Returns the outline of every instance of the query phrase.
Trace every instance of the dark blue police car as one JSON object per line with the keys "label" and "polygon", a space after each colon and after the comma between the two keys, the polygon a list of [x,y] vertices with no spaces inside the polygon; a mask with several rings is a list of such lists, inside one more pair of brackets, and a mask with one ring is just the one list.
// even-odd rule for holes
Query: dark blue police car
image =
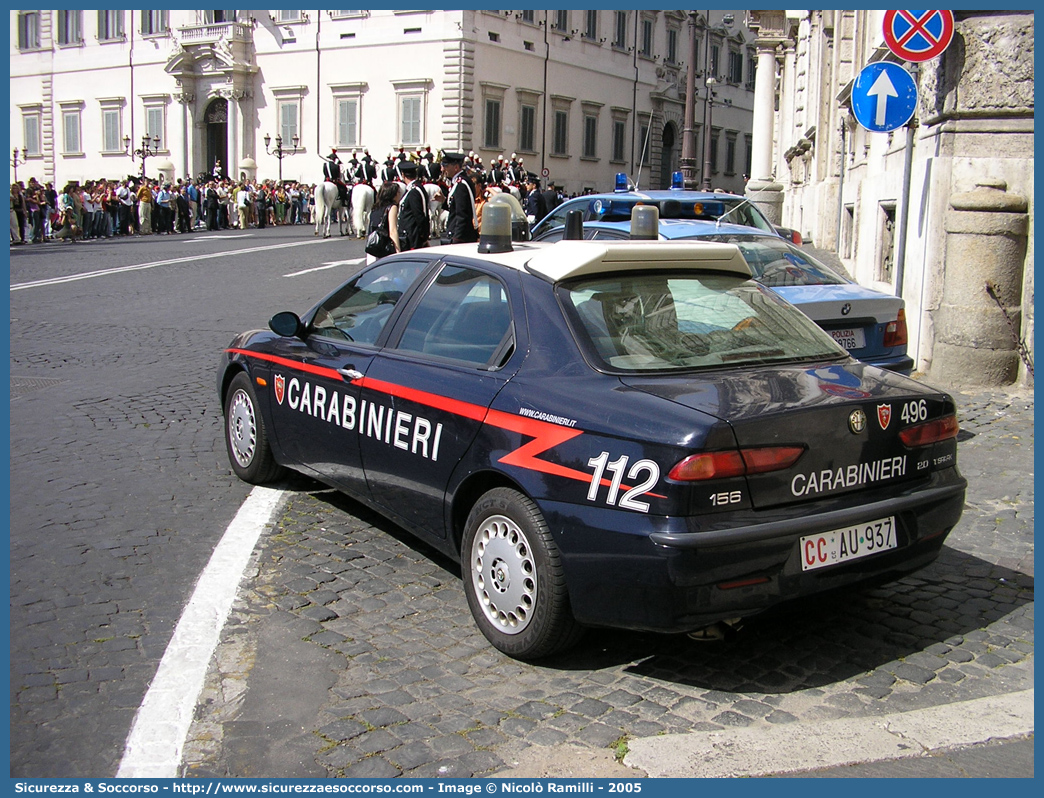
{"label": "dark blue police car", "polygon": [[734,244],[651,241],[520,243],[485,234],[478,244],[437,247],[386,257],[358,273],[301,316],[287,311],[272,318],[269,329],[242,333],[222,353],[217,383],[225,418],[224,435],[233,471],[251,484],[274,481],[285,467],[309,474],[383,513],[461,563],[465,593],[478,627],[496,648],[516,658],[534,659],[563,650],[589,625],[686,633],[761,611],[783,600],[886,575],[907,573],[932,561],[961,514],[966,484],[956,466],[957,421],[952,397],[909,379],[856,361],[805,315],[750,278],[750,269]]}

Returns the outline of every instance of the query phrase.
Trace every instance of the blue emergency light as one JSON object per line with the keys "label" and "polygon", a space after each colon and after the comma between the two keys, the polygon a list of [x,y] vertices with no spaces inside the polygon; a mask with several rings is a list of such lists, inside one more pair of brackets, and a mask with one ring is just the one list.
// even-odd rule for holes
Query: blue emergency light
{"label": "blue emergency light", "polygon": [[681,190],[685,189],[683,171],[673,171],[671,177],[671,190]]}
{"label": "blue emergency light", "polygon": [[616,173],[615,180],[615,185],[614,192],[626,192],[630,190],[631,186],[626,173]]}

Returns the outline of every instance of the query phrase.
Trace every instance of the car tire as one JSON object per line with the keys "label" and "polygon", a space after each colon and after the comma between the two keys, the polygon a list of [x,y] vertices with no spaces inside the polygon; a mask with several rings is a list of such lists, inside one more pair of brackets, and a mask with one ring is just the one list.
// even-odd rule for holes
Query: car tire
{"label": "car tire", "polygon": [[482,495],[469,513],[462,539],[462,572],[468,604],[480,631],[501,652],[521,660],[539,659],[566,649],[580,639],[583,629],[572,617],[560,554],[540,511],[531,499],[510,488],[496,488]]}
{"label": "car tire", "polygon": [[274,459],[263,418],[260,411],[255,391],[247,373],[241,372],[232,379],[226,398],[224,417],[226,449],[231,467],[239,478],[251,484],[261,484],[273,481],[282,475],[284,470]]}

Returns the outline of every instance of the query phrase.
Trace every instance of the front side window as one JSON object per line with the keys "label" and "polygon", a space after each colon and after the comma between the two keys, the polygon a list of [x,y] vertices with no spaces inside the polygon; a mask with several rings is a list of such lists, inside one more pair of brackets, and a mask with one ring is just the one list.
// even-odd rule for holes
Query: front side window
{"label": "front side window", "polygon": [[399,300],[419,276],[427,265],[425,261],[397,261],[378,265],[360,275],[345,285],[322,304],[313,316],[309,330],[313,334],[345,341],[372,345],[379,337]]}
{"label": "front side window", "polygon": [[428,288],[416,307],[396,349],[452,360],[471,366],[493,368],[502,364],[510,353],[512,327],[510,306],[504,285],[496,277],[462,266],[446,265]]}
{"label": "front side window", "polygon": [[666,372],[844,357],[844,351],[808,317],[761,285],[738,276],[714,273],[664,271],[592,277],[557,288],[584,348],[591,354],[594,365],[604,369],[637,372]]}

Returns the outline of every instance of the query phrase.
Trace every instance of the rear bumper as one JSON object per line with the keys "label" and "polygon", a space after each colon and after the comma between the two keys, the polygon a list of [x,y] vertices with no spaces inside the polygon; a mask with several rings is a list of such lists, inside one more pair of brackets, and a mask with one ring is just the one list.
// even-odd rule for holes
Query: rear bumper
{"label": "rear bumper", "polygon": [[913,373],[914,363],[912,357],[905,355],[885,358],[871,358],[865,361],[870,364],[879,368],[908,376]]}
{"label": "rear bumper", "polygon": [[[664,632],[687,632],[719,620],[753,615],[781,602],[846,585],[904,575],[925,566],[936,557],[947,535],[960,519],[967,482],[952,468],[913,488],[884,495],[882,491],[862,504],[847,507],[845,497],[827,502],[693,519],[650,518],[611,510],[578,513],[576,505],[544,505],[544,515],[561,551],[574,615],[583,624]],[[898,548],[828,568],[802,572],[798,540],[805,535],[842,528],[885,516],[896,517]],[[705,519],[713,522],[704,529],[692,529]]]}

